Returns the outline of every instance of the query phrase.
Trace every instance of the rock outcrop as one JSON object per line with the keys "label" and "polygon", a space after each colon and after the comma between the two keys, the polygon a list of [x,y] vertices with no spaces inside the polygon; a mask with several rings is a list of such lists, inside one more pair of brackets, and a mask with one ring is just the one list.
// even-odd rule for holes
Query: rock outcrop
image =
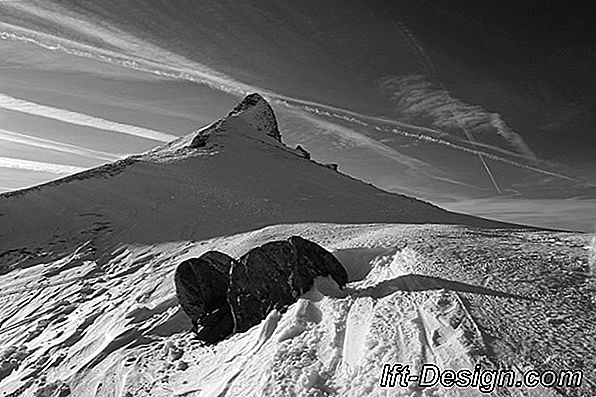
{"label": "rock outcrop", "polygon": [[211,343],[221,340],[233,332],[233,319],[227,299],[227,292],[229,284],[229,274],[234,259],[225,254],[215,251],[210,251],[197,258],[192,258],[181,263],[177,268],[175,274],[175,285],[179,303],[186,314],[190,317],[194,330],[201,339]]}
{"label": "rock outcrop", "polygon": [[347,283],[348,277],[345,269],[333,255],[317,244],[293,235],[288,240],[271,242],[251,250],[236,261],[225,254],[213,251],[208,252],[199,258],[187,260],[179,265],[175,275],[176,291],[182,308],[191,319],[199,338],[208,342],[216,342],[235,332],[243,332],[262,321],[272,309],[283,311],[312,287],[314,278],[331,276],[341,288]]}
{"label": "rock outcrop", "polygon": [[228,295],[234,319],[234,332],[244,332],[254,325],[258,324],[272,309],[283,310],[295,301],[312,287],[314,279],[319,276],[325,277],[331,276],[341,288],[347,283],[347,272],[333,255],[318,245],[300,237],[294,236],[287,240],[271,242],[251,250],[232,265]]}
{"label": "rock outcrop", "polygon": [[297,145],[295,149],[294,149],[297,154],[302,157],[306,159],[311,159],[311,156],[309,152],[300,145]]}
{"label": "rock outcrop", "polygon": [[201,148],[205,147],[208,141],[209,137],[209,131],[200,131],[193,139],[190,145],[190,147],[195,148]]}

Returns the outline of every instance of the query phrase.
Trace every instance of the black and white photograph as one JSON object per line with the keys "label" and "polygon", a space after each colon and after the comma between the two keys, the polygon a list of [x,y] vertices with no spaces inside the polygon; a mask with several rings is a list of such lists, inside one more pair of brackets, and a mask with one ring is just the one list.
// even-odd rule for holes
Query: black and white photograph
{"label": "black and white photograph", "polygon": [[596,9],[596,3],[576,0],[0,0],[0,397],[474,397],[596,397]]}

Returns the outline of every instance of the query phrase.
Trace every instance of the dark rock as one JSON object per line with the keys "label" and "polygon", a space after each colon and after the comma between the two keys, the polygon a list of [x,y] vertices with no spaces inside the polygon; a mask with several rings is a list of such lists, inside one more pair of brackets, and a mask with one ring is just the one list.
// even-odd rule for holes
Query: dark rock
{"label": "dark rock", "polygon": [[296,145],[298,146],[294,150],[302,157],[306,159],[310,159],[311,157],[310,153],[300,145]]}
{"label": "dark rock", "polygon": [[299,296],[307,291],[312,287],[314,279],[319,276],[331,276],[342,288],[347,282],[347,274],[344,268],[333,255],[318,245],[302,238],[294,236],[285,241],[275,241],[253,249],[232,264],[228,294],[228,298],[232,311],[234,322],[234,332],[243,332],[262,321],[272,309],[282,310],[298,300]]}
{"label": "dark rock", "polygon": [[[348,276],[346,270],[335,256],[319,245],[315,243],[297,236],[292,236],[287,240],[297,249],[298,262],[298,266],[307,267],[312,275],[326,277],[331,276],[342,289],[348,281]],[[310,289],[313,283],[311,279],[306,290]]]}
{"label": "dark rock", "polygon": [[295,301],[299,295],[290,285],[292,249],[291,245],[285,241],[266,243],[265,245],[251,250],[235,263],[230,274],[230,283],[228,291],[228,299],[232,310],[234,322],[234,332],[243,332],[247,330],[253,325],[258,324],[273,309],[279,310]]}
{"label": "dark rock", "polygon": [[235,332],[244,332],[264,319],[272,309],[283,311],[312,287],[314,279],[319,276],[331,276],[341,288],[347,283],[348,277],[345,269],[333,255],[318,245],[300,237],[294,236],[286,240],[270,242],[249,251],[237,261],[222,253],[210,251],[197,258],[190,259],[181,263],[176,270],[175,278],[176,290],[180,305],[191,320],[198,339],[212,343],[219,341]]}
{"label": "dark rock", "polygon": [[209,342],[215,342],[222,339],[231,334],[233,327],[232,315],[227,300],[227,293],[229,281],[229,272],[234,259],[225,254],[215,251],[210,251],[197,258],[192,258],[181,263],[176,269],[175,278],[176,293],[180,304],[185,313],[190,317],[194,329],[200,338]]}
{"label": "dark rock", "polygon": [[193,139],[190,146],[193,148],[196,148],[205,147],[209,138],[209,135],[205,134],[197,134]]}
{"label": "dark rock", "polygon": [[197,338],[209,343],[215,343],[221,341],[234,333],[234,325],[233,316],[229,305],[227,302],[222,307],[211,312],[199,319],[196,331]]}

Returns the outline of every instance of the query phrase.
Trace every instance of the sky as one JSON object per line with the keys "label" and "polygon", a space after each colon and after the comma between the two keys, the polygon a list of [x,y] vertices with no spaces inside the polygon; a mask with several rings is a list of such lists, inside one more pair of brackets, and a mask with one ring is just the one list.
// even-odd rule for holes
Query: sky
{"label": "sky", "polygon": [[285,144],[305,146],[318,161],[339,163],[339,170],[389,191],[410,195],[454,210],[510,221],[556,228],[593,231],[596,217],[596,139],[592,138],[596,112],[596,33],[583,2],[544,1],[519,4],[507,1],[360,1],[292,2],[265,0],[255,3],[210,0],[190,1],[125,0],[113,3],[86,0],[36,1],[0,1],[0,192],[32,186],[155,147],[178,136],[188,134],[223,116],[241,97],[251,92],[261,92],[275,107]]}

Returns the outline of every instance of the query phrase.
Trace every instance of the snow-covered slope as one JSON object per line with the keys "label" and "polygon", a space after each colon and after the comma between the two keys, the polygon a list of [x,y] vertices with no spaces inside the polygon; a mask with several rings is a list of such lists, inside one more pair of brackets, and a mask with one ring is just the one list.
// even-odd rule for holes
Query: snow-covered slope
{"label": "snow-covered slope", "polygon": [[[90,240],[98,259],[115,243],[154,243],[168,241],[198,240],[245,231],[277,223],[312,222],[362,223],[367,222],[431,223],[455,223],[479,226],[505,226],[499,223],[452,213],[408,197],[388,193],[310,161],[282,144],[274,114],[267,102],[258,95],[251,95],[238,104],[226,117],[201,131],[189,135],[143,155],[135,156],[50,183],[0,196],[0,258],[3,267],[54,259],[69,251],[72,244],[81,244]],[[191,148],[191,143],[199,137],[206,137],[205,146]]]}
{"label": "snow-covered slope", "polygon": [[[82,246],[63,260],[43,263],[1,276],[0,311],[0,396],[152,396],[431,396],[446,395],[549,396],[556,395],[589,396],[596,390],[594,350],[595,308],[591,300],[587,236],[562,233],[472,229],[458,226],[416,225],[355,225],[303,224],[274,226],[247,233],[203,241],[120,247],[103,266],[87,258],[89,246]],[[262,243],[298,234],[331,249],[349,271],[352,282],[341,292],[330,280],[318,279],[314,288],[283,314],[272,312],[264,322],[215,346],[202,346],[189,331],[190,323],[178,306],[172,282],[176,264],[214,248],[235,257]],[[530,368],[542,370],[581,369],[587,376],[581,389],[514,388],[481,395],[478,388],[406,387],[380,388],[383,364],[410,364],[412,373],[417,373],[423,363],[432,363],[443,369],[473,368],[477,364],[488,370],[507,363],[520,373]]]}
{"label": "snow-covered slope", "polygon": [[[586,376],[582,389],[498,389],[493,395],[591,395],[595,390],[595,361],[593,279],[587,235],[526,230],[449,212],[411,198],[387,193],[304,158],[304,154],[282,145],[272,113],[264,99],[252,95],[221,120],[200,131],[145,154],[32,189],[2,196],[0,202],[0,319],[0,396],[290,396],[481,395],[478,389],[379,387],[383,363],[410,364],[414,374],[423,363],[434,363],[442,369],[470,368],[477,364],[488,370],[507,363],[519,372],[528,369],[583,369]],[[297,234],[332,250],[348,271],[351,283],[342,292],[328,279],[317,279],[315,286],[285,313],[272,312],[266,320],[244,333],[236,334],[215,346],[202,346],[189,331],[190,322],[178,306],[173,283],[174,270],[181,261],[215,249],[236,257],[263,243]],[[425,222],[468,225],[420,225]]]}

